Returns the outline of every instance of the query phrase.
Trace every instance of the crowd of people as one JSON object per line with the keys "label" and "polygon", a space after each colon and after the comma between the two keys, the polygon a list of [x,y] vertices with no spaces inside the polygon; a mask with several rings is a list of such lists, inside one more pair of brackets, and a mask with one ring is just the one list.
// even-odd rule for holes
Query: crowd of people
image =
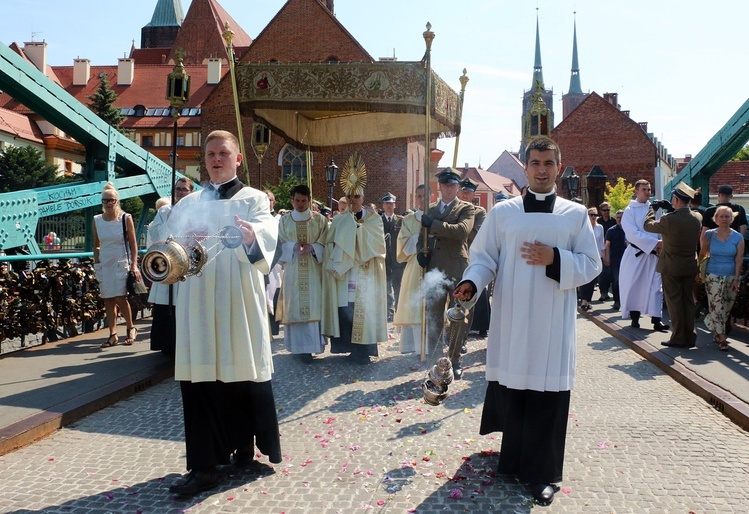
{"label": "crowd of people", "polygon": [[[290,189],[291,211],[276,213],[273,193],[244,186],[235,175],[242,158],[237,140],[230,132],[214,131],[205,140],[205,161],[210,181],[198,193],[189,179],[178,180],[174,206],[167,198],[149,227],[149,244],[172,233],[210,238],[229,224],[239,228],[243,243],[235,248],[212,247],[207,258],[212,264],[174,287],[154,283],[150,299],[154,305],[152,348],[173,355],[183,401],[188,474],[169,491],[190,496],[217,486],[224,467],[257,467],[255,447],[273,463],[281,461],[280,439],[271,380],[273,364],[270,342],[281,324],[285,348],[297,359],[309,365],[326,353],[345,353],[353,363],[367,365],[378,355],[378,344],[389,340],[388,322],[393,324],[403,354],[420,354],[432,362],[446,352],[451,362],[454,381],[462,379],[461,357],[467,351],[466,334],[450,338],[444,312],[460,301],[468,310],[468,326],[487,338],[487,389],[479,433],[503,432],[498,471],[526,483],[536,503],[550,504],[561,480],[570,398],[575,379],[575,323],[577,309],[589,310],[596,285],[603,301],[613,296],[614,307],[637,328],[643,315],[650,316],[654,330],[668,331],[661,315],[664,297],[674,331],[666,346],[691,348],[694,344],[694,298],[700,258],[711,256],[704,277],[710,308],[707,323],[721,349],[727,346],[725,334],[743,260],[743,237],[730,226],[739,217],[729,199],[703,214],[689,208],[698,192],[680,183],[669,202],[650,203],[651,187],[646,180],[637,181],[631,204],[612,215],[609,202],[590,208],[556,196],[555,181],[561,169],[561,151],[552,139],[541,137],[530,143],[524,156],[529,188],[518,198],[501,198],[489,212],[473,202],[478,184],[448,167],[437,175],[439,199],[431,204],[432,190],[423,184],[415,190],[415,209],[397,215],[397,198],[389,192],[380,201],[380,208],[365,201],[366,177],[355,158],[343,170],[344,193],[334,213],[316,204],[306,184]],[[120,307],[127,270],[139,276],[131,220],[119,210],[117,190],[105,188],[96,234],[97,257],[108,305]],[[111,326],[107,347],[118,343],[115,327]],[[137,334],[128,320],[127,339]]]}

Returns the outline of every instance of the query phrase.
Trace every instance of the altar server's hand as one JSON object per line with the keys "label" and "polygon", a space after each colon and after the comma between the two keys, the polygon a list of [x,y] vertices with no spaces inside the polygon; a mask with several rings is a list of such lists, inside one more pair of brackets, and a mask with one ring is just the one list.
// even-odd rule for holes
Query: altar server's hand
{"label": "altar server's hand", "polygon": [[453,297],[458,300],[468,301],[475,295],[477,291],[476,287],[474,283],[468,280],[462,282],[457,286],[453,292]]}
{"label": "altar server's hand", "polygon": [[554,259],[554,252],[553,248],[537,241],[531,242],[524,242],[521,248],[521,258],[525,259],[527,264],[532,265],[540,265],[547,266],[553,263]]}
{"label": "altar server's hand", "polygon": [[235,226],[239,228],[243,235],[243,243],[248,245],[252,245],[255,241],[255,235],[254,230],[251,223],[247,221],[240,219],[239,216],[235,215]]}

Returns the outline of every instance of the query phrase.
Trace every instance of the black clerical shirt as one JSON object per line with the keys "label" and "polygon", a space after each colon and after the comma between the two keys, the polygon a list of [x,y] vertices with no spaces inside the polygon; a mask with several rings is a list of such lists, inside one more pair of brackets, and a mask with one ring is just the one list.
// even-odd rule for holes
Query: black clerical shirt
{"label": "black clerical shirt", "polygon": [[[532,191],[528,191],[523,199],[523,205],[526,213],[552,213],[557,196],[554,192],[546,196],[541,200],[538,200]],[[546,266],[546,276],[560,283],[561,275],[561,260],[558,248],[554,247],[554,260],[551,264]]]}

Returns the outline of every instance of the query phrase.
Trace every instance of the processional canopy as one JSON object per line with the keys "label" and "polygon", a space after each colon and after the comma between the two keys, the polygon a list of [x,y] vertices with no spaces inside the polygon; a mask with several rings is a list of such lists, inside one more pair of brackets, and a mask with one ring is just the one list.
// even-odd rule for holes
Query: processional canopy
{"label": "processional canopy", "polygon": [[[328,147],[425,135],[427,69],[422,62],[326,63],[239,63],[236,68],[239,105],[241,113],[271,126],[290,142],[316,150]],[[461,106],[459,95],[431,71],[432,96],[429,108],[432,137],[452,137],[460,134]]]}

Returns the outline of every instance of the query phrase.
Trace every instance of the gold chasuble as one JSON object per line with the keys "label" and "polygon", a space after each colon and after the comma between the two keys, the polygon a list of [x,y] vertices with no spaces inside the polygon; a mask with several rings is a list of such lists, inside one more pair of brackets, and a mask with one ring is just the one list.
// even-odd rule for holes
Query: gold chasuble
{"label": "gold chasuble", "polygon": [[318,213],[308,211],[310,218],[302,220],[295,220],[293,212],[283,216],[279,223],[279,243],[282,247],[280,262],[284,262],[284,283],[282,299],[283,305],[281,323],[286,324],[306,323],[321,320],[322,306],[322,266],[317,262],[312,252],[302,255],[294,253],[293,249],[296,244],[312,245],[318,260],[322,262],[328,224],[327,219]]}
{"label": "gold chasuble", "polygon": [[341,334],[338,308],[354,303],[354,314],[353,325],[350,341],[355,344],[372,344],[387,341],[387,304],[385,258],[386,251],[382,219],[376,212],[365,210],[361,220],[357,220],[351,212],[347,211],[334,217],[328,230],[325,250],[323,284],[324,307],[322,329],[325,336],[348,338],[348,334]]}

